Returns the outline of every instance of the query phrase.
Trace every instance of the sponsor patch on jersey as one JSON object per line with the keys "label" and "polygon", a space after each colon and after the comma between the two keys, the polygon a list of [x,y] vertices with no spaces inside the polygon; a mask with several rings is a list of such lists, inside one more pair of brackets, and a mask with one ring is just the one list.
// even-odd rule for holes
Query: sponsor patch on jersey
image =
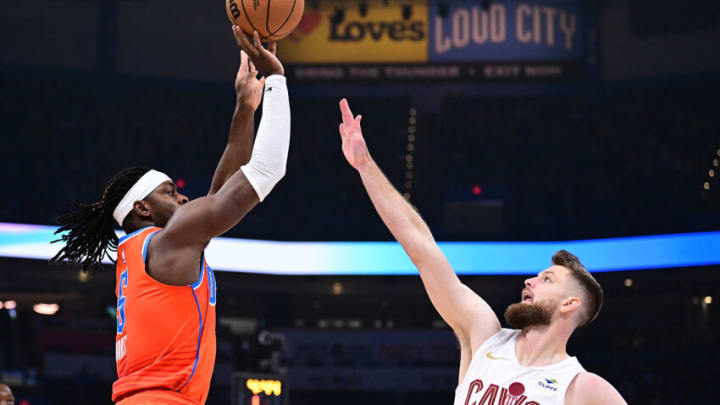
{"label": "sponsor patch on jersey", "polygon": [[544,378],[544,381],[539,381],[538,384],[541,387],[552,391],[556,391],[559,389],[553,385],[558,384],[557,380],[553,378]]}

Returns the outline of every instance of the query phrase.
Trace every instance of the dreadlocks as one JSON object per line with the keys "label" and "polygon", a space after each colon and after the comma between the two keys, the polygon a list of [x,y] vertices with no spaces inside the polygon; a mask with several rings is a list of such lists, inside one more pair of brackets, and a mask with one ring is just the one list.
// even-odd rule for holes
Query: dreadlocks
{"label": "dreadlocks", "polygon": [[144,167],[131,167],[122,170],[110,179],[105,188],[101,200],[91,204],[74,203],[74,211],[60,216],[57,220],[61,226],[54,234],[60,234],[60,239],[52,242],[63,241],[66,245],[49,261],[56,264],[65,263],[81,268],[83,271],[94,270],[108,254],[108,250],[117,251],[118,239],[115,233],[113,211],[132,186],[151,169]]}

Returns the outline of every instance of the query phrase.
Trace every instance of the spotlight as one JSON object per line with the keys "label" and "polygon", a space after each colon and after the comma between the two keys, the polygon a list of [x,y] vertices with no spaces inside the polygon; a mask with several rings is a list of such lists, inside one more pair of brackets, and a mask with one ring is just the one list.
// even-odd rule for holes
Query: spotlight
{"label": "spotlight", "polygon": [[38,303],[33,306],[33,309],[36,313],[44,315],[54,315],[59,309],[59,305],[55,303],[50,304],[44,303]]}
{"label": "spotlight", "polygon": [[332,291],[334,295],[341,295],[343,292],[343,287],[341,283],[339,282],[335,282],[332,287]]}

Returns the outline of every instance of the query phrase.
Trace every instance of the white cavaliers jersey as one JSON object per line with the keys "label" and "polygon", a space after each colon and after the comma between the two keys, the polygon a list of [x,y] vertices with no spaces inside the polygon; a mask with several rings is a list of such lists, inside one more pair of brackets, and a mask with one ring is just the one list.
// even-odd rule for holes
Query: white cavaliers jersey
{"label": "white cavaliers jersey", "polygon": [[575,357],[570,357],[560,362],[546,366],[529,368],[519,364],[515,354],[515,344],[521,330],[503,329],[485,341],[473,355],[466,374],[456,390],[454,405],[561,405],[565,403],[565,394],[568,387],[577,374],[585,371]]}

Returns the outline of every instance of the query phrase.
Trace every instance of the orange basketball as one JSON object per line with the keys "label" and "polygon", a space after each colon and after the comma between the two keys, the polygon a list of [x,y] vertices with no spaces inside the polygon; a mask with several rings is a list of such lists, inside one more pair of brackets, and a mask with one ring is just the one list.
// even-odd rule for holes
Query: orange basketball
{"label": "orange basketball", "polygon": [[304,9],[304,0],[225,0],[227,14],[232,23],[239,26],[246,33],[252,35],[253,30],[257,31],[262,40],[273,41],[278,40],[290,34],[296,28],[302,17]]}

